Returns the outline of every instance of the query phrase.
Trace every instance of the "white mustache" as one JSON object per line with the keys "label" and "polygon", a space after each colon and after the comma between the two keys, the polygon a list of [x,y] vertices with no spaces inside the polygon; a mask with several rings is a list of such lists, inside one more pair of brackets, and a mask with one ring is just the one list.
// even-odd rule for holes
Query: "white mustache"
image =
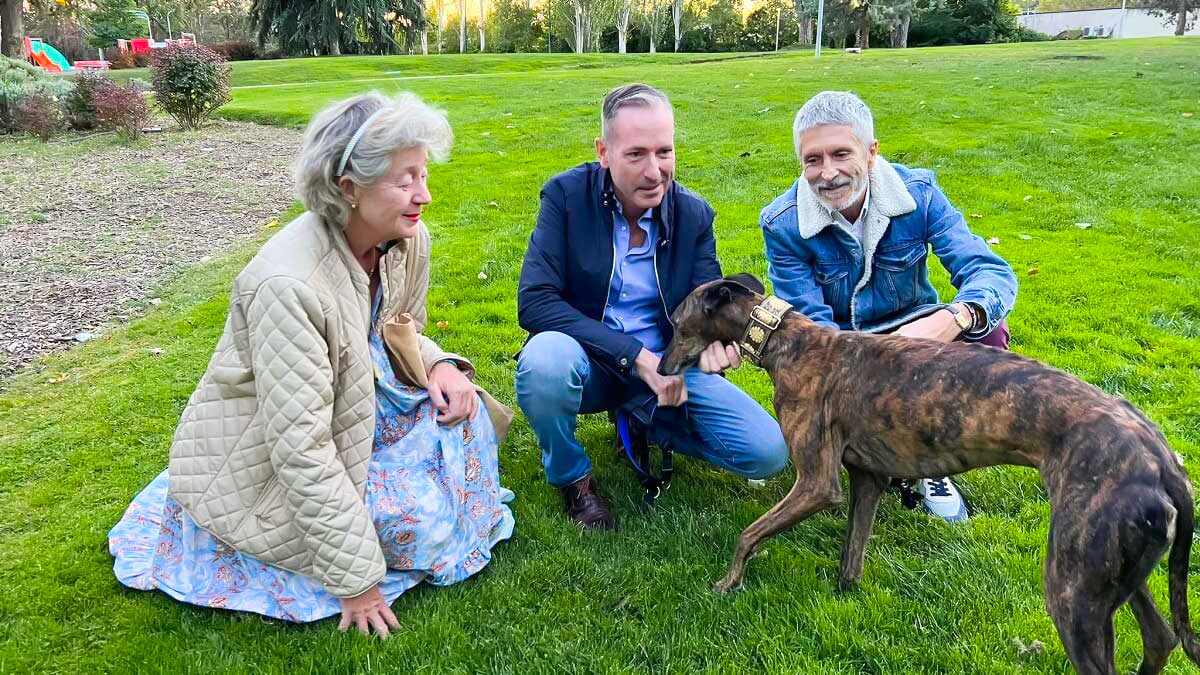
{"label": "white mustache", "polygon": [[817,190],[834,190],[851,185],[852,181],[847,178],[842,178],[829,181],[824,181],[818,182],[815,186]]}

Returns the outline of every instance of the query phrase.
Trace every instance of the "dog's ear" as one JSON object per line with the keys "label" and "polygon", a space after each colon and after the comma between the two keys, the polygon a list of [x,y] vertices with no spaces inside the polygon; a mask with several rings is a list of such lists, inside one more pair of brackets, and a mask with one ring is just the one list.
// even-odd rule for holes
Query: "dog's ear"
{"label": "dog's ear", "polygon": [[739,284],[751,291],[760,295],[765,294],[765,287],[759,279],[748,273],[738,273],[738,274],[727,276],[725,279]]}
{"label": "dog's ear", "polygon": [[730,303],[737,297],[751,294],[751,290],[741,283],[732,279],[727,278],[714,283],[705,290],[701,299],[703,314],[711,317],[725,305]]}

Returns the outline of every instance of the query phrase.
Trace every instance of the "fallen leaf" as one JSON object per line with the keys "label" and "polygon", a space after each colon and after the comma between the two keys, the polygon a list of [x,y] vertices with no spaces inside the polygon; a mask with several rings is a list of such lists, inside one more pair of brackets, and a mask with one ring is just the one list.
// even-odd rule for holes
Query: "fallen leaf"
{"label": "fallen leaf", "polygon": [[506,154],[506,152],[502,150],[497,150],[496,153],[501,156],[505,156]]}
{"label": "fallen leaf", "polygon": [[1194,116],[1194,113],[1190,112],[1181,113],[1184,118],[1190,118]]}
{"label": "fallen leaf", "polygon": [[770,107],[766,107],[758,111],[759,114],[765,113],[769,111],[770,111],[771,108]]}
{"label": "fallen leaf", "polygon": [[1049,134],[1054,135],[1058,133],[1056,129],[1050,129],[1049,132]]}
{"label": "fallen leaf", "polygon": [[972,213],[968,215],[972,218],[974,218],[979,219],[984,217],[984,214]]}
{"label": "fallen leaf", "polygon": [[1025,195],[1023,198],[1023,200],[1027,202],[1032,200],[1034,196],[1030,195]]}
{"label": "fallen leaf", "polygon": [[149,350],[149,354],[153,356],[157,356],[162,354],[163,353],[163,349],[159,348],[152,348]]}
{"label": "fallen leaf", "polygon": [[491,132],[483,132],[482,131],[481,136],[487,137],[491,136]]}
{"label": "fallen leaf", "polygon": [[997,237],[992,237],[987,240],[988,245],[996,245],[1000,244],[1000,239]]}
{"label": "fallen leaf", "polygon": [[753,488],[762,488],[766,486],[766,479],[748,479],[748,485]]}
{"label": "fallen leaf", "polygon": [[733,88],[736,89],[740,89],[741,85],[739,84],[735,84]]}
{"label": "fallen leaf", "polygon": [[958,115],[952,115],[952,118],[956,119],[960,119],[962,118]]}
{"label": "fallen leaf", "polygon": [[1032,239],[1033,238],[1029,235],[1022,233],[1018,235],[1019,239],[1028,241]]}
{"label": "fallen leaf", "polygon": [[436,322],[435,324],[438,329],[443,331],[449,329],[449,322],[444,320]]}
{"label": "fallen leaf", "polygon": [[1029,268],[1028,272],[1027,272],[1029,276],[1034,276],[1038,274],[1039,274],[1040,269],[1036,267],[1031,267],[1033,268]]}
{"label": "fallen leaf", "polygon": [[159,298],[152,298],[148,301],[150,305],[157,306],[161,304],[162,300]]}
{"label": "fallen leaf", "polygon": [[488,206],[496,208],[500,207],[499,206],[498,202],[493,200],[488,203]]}
{"label": "fallen leaf", "polygon": [[926,105],[926,101],[923,100],[919,102],[918,105],[922,106]]}
{"label": "fallen leaf", "polygon": [[47,381],[48,384],[58,384],[63,382],[67,379],[67,375],[64,373],[60,373],[50,378]]}
{"label": "fallen leaf", "polygon": [[741,158],[746,158],[751,156],[751,154],[748,150],[744,152],[740,153],[739,156]]}
{"label": "fallen leaf", "polygon": [[483,271],[481,271],[478,276],[478,280],[484,281],[488,279],[488,275]]}
{"label": "fallen leaf", "polygon": [[278,219],[274,219],[266,223],[265,227],[269,229],[278,227],[279,223]]}
{"label": "fallen leaf", "polygon": [[1078,222],[1074,224],[1078,228],[1083,229],[1087,229],[1091,227],[1092,225],[1091,223],[1083,222]]}
{"label": "fallen leaf", "polygon": [[1109,133],[1109,137],[1112,138],[1120,137],[1122,134],[1122,132],[1116,131]]}
{"label": "fallen leaf", "polygon": [[77,342],[83,343],[91,340],[95,338],[95,334],[88,332],[80,332],[71,337],[72,339]]}

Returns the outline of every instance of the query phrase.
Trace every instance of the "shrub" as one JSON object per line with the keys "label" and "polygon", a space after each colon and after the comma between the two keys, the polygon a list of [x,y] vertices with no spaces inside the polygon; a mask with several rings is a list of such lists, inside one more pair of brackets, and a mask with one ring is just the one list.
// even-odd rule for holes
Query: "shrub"
{"label": "shrub", "polygon": [[209,48],[199,45],[168,47],[159,51],[152,68],[154,91],[158,105],[169,114],[185,129],[197,129],[221,106],[230,100],[229,67],[221,56]]}
{"label": "shrub", "polygon": [[56,97],[40,92],[25,96],[17,106],[14,115],[14,124],[17,130],[32,134],[45,142],[63,129],[65,125],[64,115],[60,101]]}
{"label": "shrub", "polygon": [[153,61],[152,53],[143,52],[139,53],[135,53],[130,49],[123,49],[116,47],[105,50],[105,58],[109,63],[109,69],[117,70],[149,67]]}
{"label": "shrub", "polygon": [[24,99],[33,95],[43,95],[54,101],[57,108],[71,92],[74,85],[66,78],[55,78],[48,75],[42,70],[22,61],[0,56],[0,129],[6,132],[18,130],[16,123],[16,113]]}
{"label": "shrub", "polygon": [[126,85],[110,87],[97,92],[93,102],[96,122],[103,128],[114,130],[126,140],[135,140],[141,137],[143,128],[149,123],[150,115],[149,108],[142,93],[134,87]]}
{"label": "shrub", "polygon": [[117,86],[114,82],[103,75],[95,72],[86,71],[75,79],[74,88],[71,94],[66,97],[65,104],[68,124],[75,130],[89,130],[96,127],[96,117],[94,107],[94,100],[97,94],[103,91]]}
{"label": "shrub", "polygon": [[212,49],[223,56],[228,61],[240,61],[255,60],[261,57],[256,46],[253,42],[246,40],[232,40],[213,45]]}

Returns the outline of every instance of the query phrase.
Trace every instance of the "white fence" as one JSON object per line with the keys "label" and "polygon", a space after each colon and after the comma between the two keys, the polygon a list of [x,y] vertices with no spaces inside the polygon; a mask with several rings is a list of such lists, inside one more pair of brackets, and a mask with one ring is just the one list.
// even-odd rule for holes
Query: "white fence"
{"label": "white fence", "polygon": [[[1174,35],[1175,21],[1151,15],[1148,10],[1131,8],[1124,10],[1117,8],[1023,14],[1017,17],[1021,26],[1053,36],[1066,30],[1083,30],[1085,36],[1128,38],[1167,36]],[[1200,20],[1195,27],[1185,33],[1190,36],[1200,36]]]}

